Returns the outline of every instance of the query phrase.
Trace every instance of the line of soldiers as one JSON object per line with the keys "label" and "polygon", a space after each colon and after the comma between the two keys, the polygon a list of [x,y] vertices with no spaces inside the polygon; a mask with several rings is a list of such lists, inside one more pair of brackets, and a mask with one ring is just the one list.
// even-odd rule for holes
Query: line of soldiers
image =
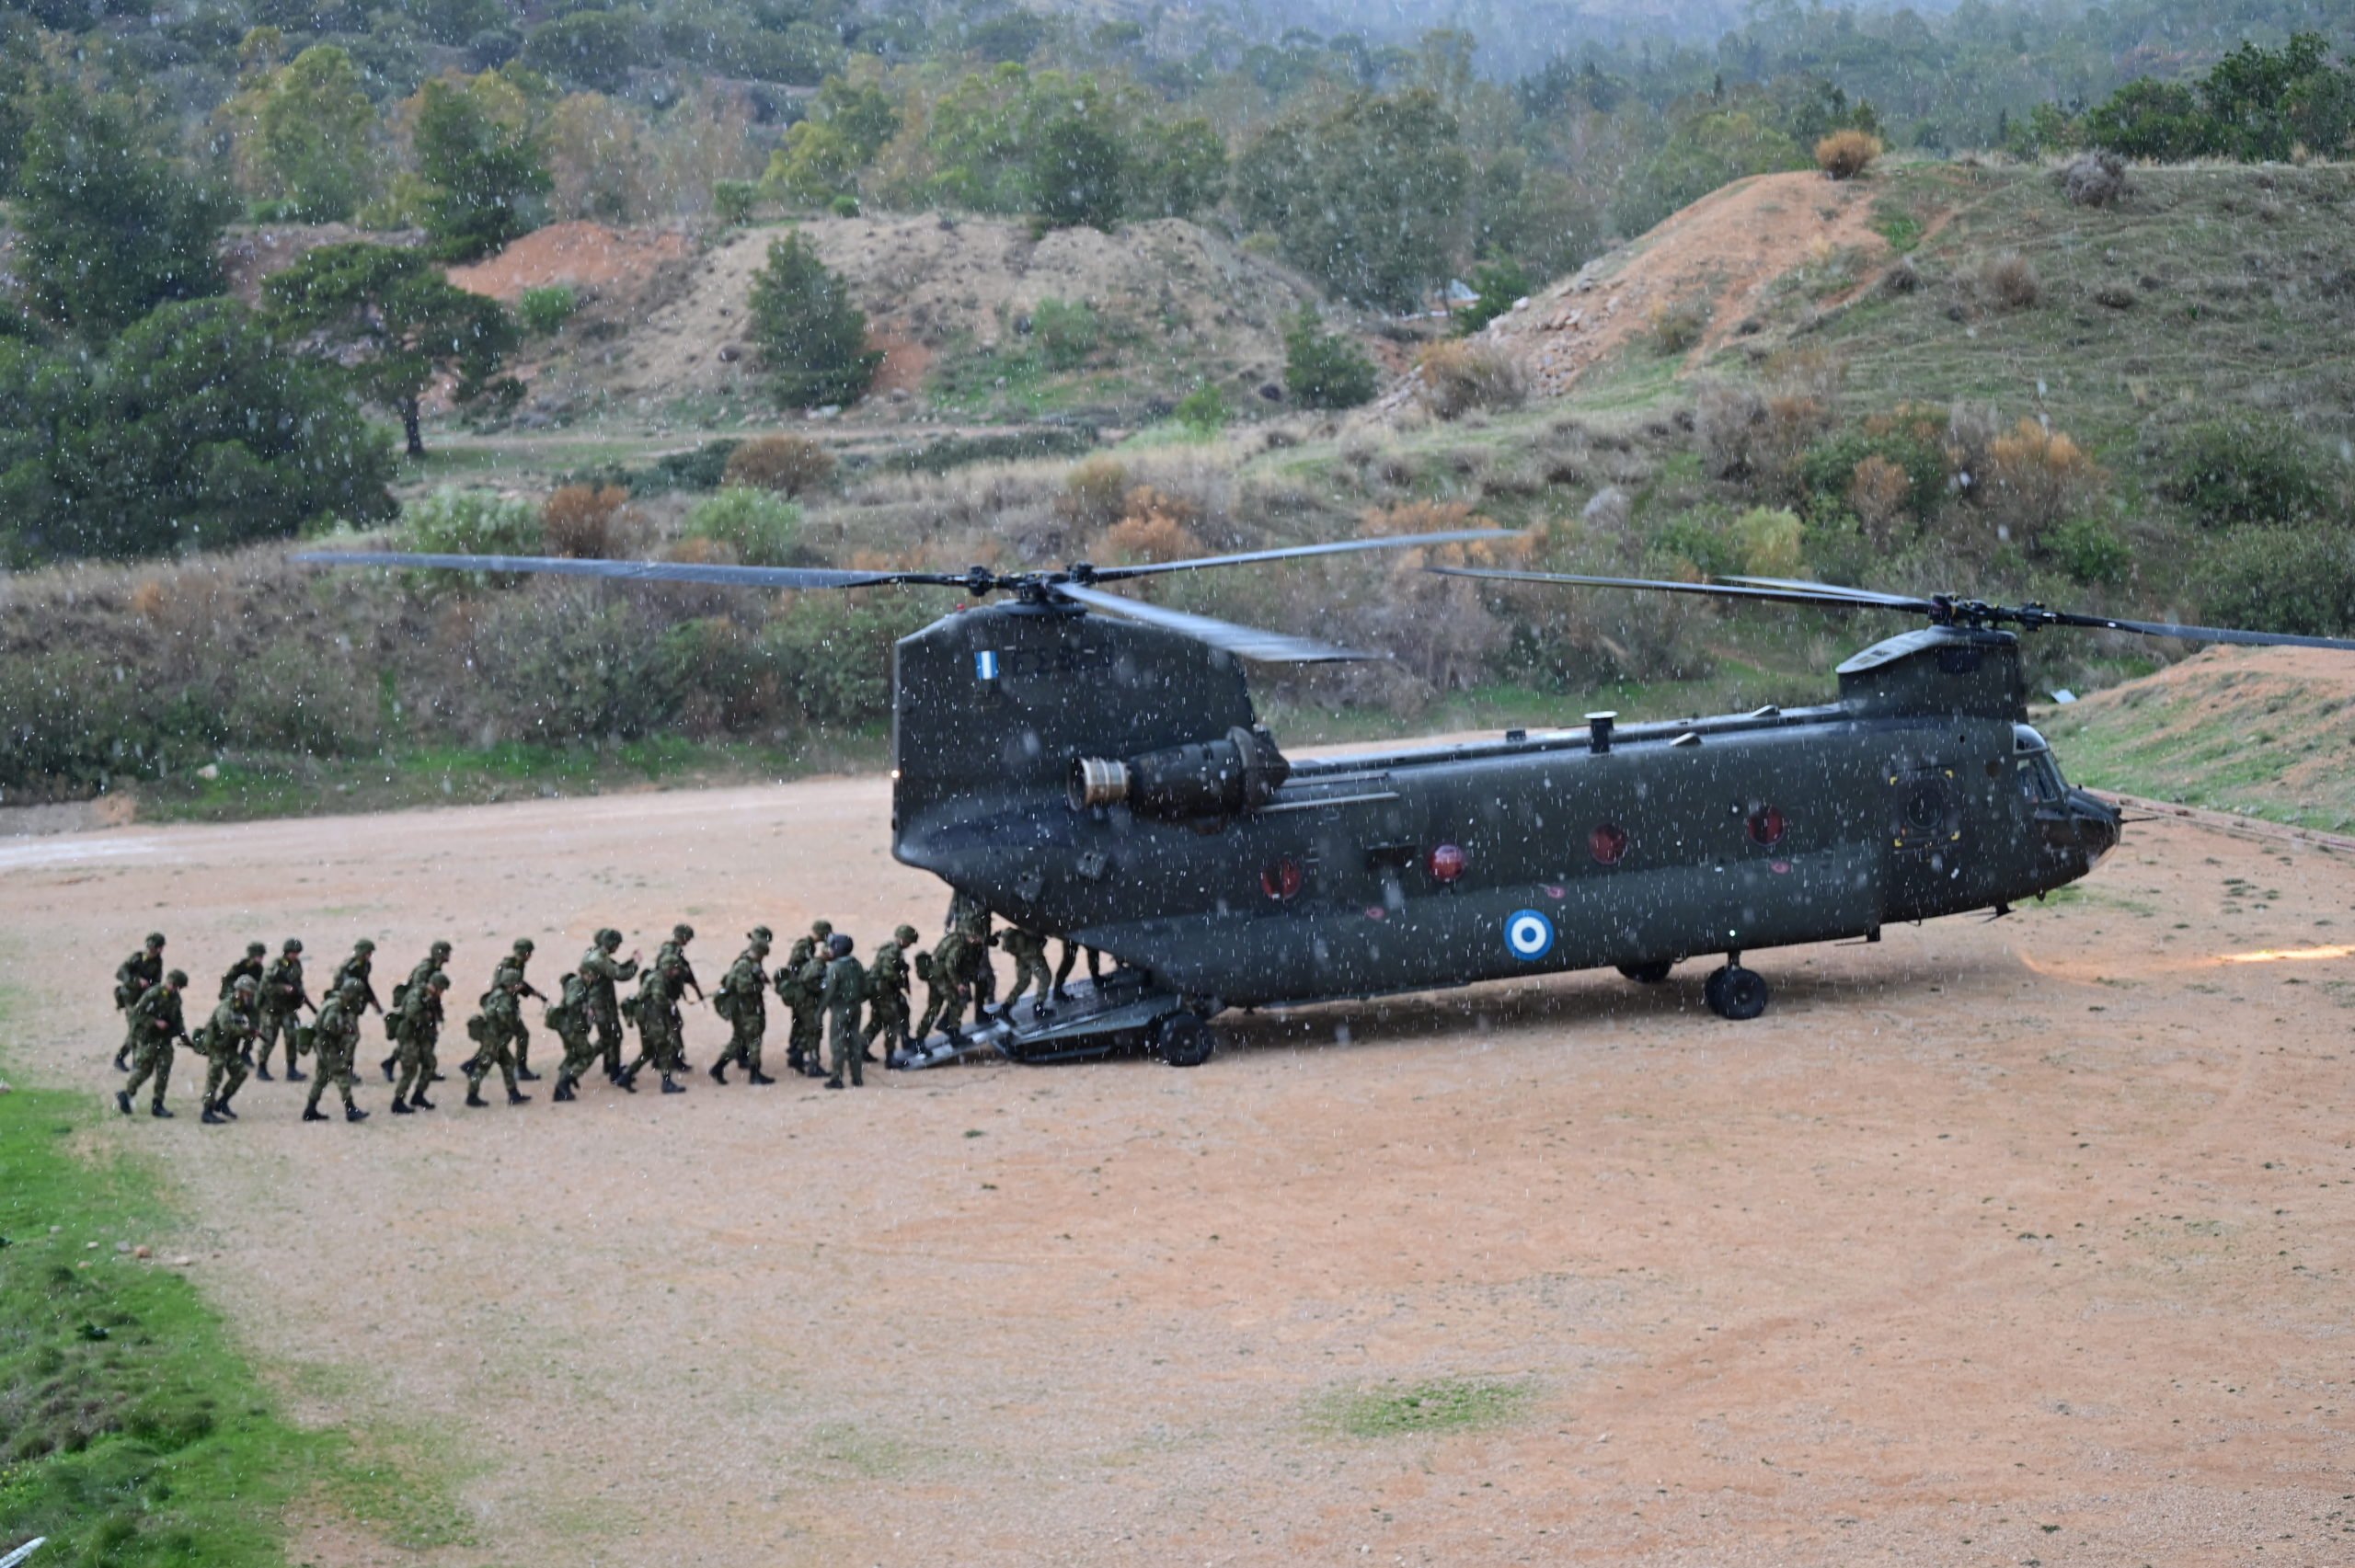
{"label": "line of soldiers", "polygon": [[[370,1009],[379,1013],[394,1050],[380,1062],[397,1116],[436,1109],[427,1089],[443,1079],[439,1061],[452,944],[438,940],[385,1005],[373,986],[373,941],[362,937],[339,967],[324,1003],[307,995],[300,939],[288,938],[275,960],[258,941],[223,977],[213,1014],[191,1036],[184,1024],[185,971],[163,969],[164,934],[155,933],[117,969],[114,1001],[128,1021],[115,1066],[131,1076],[115,1099],[127,1116],[140,1089],[152,1083],[151,1116],[171,1117],[165,1103],[176,1047],[184,1045],[207,1059],[201,1121],[211,1125],[236,1119],[233,1101],[249,1075],[267,1081],[281,1040],[286,1081],[305,1082],[299,1059],[316,1059],[303,1119],[327,1120],[318,1106],[327,1087],[337,1089],[349,1122],[367,1118],[353,1098],[362,1021]],[[766,967],[774,933],[756,925],[710,1001],[730,1026],[729,1043],[707,1071],[724,1085],[729,1065],[741,1066],[749,1083],[774,1084],[763,1067],[769,990],[790,1013],[787,1070],[824,1080],[827,1089],[859,1086],[879,1036],[888,1051],[904,1050],[939,1028],[959,1042],[969,1002],[978,1021],[990,1013],[995,981],[987,949],[1002,945],[1016,961],[1016,982],[998,1015],[1005,1017],[1035,983],[1040,1013],[1051,1016],[1079,953],[1066,942],[1061,965],[1050,977],[1043,937],[1017,926],[994,934],[987,907],[961,894],[951,903],[946,933],[931,951],[918,951],[919,932],[904,924],[862,966],[853,938],[819,919],[772,972]],[[682,996],[706,997],[684,952],[695,933],[679,923],[650,965],[617,957],[623,934],[603,928],[553,999],[533,987],[524,974],[535,944],[518,938],[465,1027],[476,1048],[464,1066],[467,1105],[482,1107],[481,1084],[497,1070],[511,1105],[528,1101],[518,1082],[534,1082],[523,1001],[535,997],[564,1047],[552,1100],[569,1103],[592,1070],[628,1093],[649,1068],[667,1094],[685,1092]],[[911,1026],[911,979],[927,985],[921,1020]],[[625,1022],[638,1029],[638,1054],[624,1065]],[[1100,979],[1100,956],[1088,950],[1090,979]],[[635,979],[637,992],[624,1000],[619,987]]]}

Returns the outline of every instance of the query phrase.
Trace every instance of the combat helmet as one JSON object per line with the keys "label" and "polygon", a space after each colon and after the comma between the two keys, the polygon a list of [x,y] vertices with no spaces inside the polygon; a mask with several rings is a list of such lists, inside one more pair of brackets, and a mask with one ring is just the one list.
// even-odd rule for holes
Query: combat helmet
{"label": "combat helmet", "polygon": [[366,995],[366,985],[357,975],[346,978],[339,988],[339,995],[348,999],[357,1000]]}
{"label": "combat helmet", "polygon": [[623,940],[621,932],[614,928],[603,928],[596,933],[595,944],[609,952],[618,949]]}
{"label": "combat helmet", "polygon": [[673,925],[672,935],[674,942],[683,944],[692,941],[695,935],[693,927],[683,922]]}
{"label": "combat helmet", "polygon": [[762,924],[753,927],[747,934],[749,940],[765,944],[773,943],[775,934],[768,926]]}
{"label": "combat helmet", "polygon": [[833,955],[838,958],[848,956],[854,950],[855,944],[854,939],[846,933],[832,933],[828,939],[829,948]]}
{"label": "combat helmet", "polygon": [[372,939],[364,936],[356,940],[354,946],[354,952],[360,954],[373,953],[376,945]]}
{"label": "combat helmet", "polygon": [[915,944],[920,940],[920,934],[914,926],[903,923],[896,928],[893,933],[894,940],[903,948]]}
{"label": "combat helmet", "polygon": [[258,957],[267,954],[267,944],[259,941],[251,941],[247,944],[246,953],[247,957]]}
{"label": "combat helmet", "polygon": [[258,992],[259,982],[253,975],[248,974],[238,976],[233,986],[233,991],[241,994],[248,994]]}
{"label": "combat helmet", "polygon": [[304,944],[300,938],[291,937],[282,942],[281,951],[285,954],[295,955],[304,951]]}
{"label": "combat helmet", "polygon": [[183,989],[189,984],[189,978],[185,971],[175,968],[167,975],[165,983],[176,989]]}
{"label": "combat helmet", "polygon": [[820,943],[825,943],[833,933],[833,928],[828,920],[820,919],[813,921],[810,929],[811,935]]}
{"label": "combat helmet", "polygon": [[149,949],[159,949],[167,945],[167,940],[164,934],[160,933],[150,933],[145,939],[144,945]]}
{"label": "combat helmet", "polygon": [[446,990],[452,983],[447,974],[438,971],[430,977],[427,982],[429,989],[437,991]]}
{"label": "combat helmet", "polygon": [[513,942],[512,949],[515,953],[527,956],[535,951],[535,943],[530,937],[520,937]]}

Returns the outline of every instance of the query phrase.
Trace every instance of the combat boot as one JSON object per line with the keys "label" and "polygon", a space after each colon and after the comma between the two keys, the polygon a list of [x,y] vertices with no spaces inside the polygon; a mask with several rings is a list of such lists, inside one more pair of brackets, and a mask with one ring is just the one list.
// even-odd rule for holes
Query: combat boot
{"label": "combat boot", "polygon": [[844,1090],[845,1084],[839,1076],[827,1078],[823,1087],[829,1090]]}
{"label": "combat boot", "polygon": [[389,1109],[392,1114],[398,1115],[408,1115],[412,1114],[411,1108],[403,1098],[396,1096],[391,1103]]}
{"label": "combat boot", "polygon": [[115,1096],[115,1101],[121,1114],[127,1116],[132,1114],[131,1099],[128,1091],[119,1091]]}
{"label": "combat boot", "polygon": [[777,1081],[763,1072],[755,1071],[751,1074],[747,1082],[752,1084],[765,1086],[773,1084]]}
{"label": "combat boot", "polygon": [[161,1099],[157,1099],[151,1103],[150,1116],[158,1119],[173,1119],[175,1114],[167,1107]]}
{"label": "combat boot", "polygon": [[570,1103],[576,1098],[571,1079],[559,1075],[555,1088],[551,1094],[552,1103]]}
{"label": "combat boot", "polygon": [[222,1116],[216,1104],[209,1101],[204,1104],[200,1118],[201,1124],[208,1125],[225,1125],[227,1118]]}
{"label": "combat boot", "polygon": [[315,1106],[306,1106],[303,1114],[302,1119],[307,1122],[317,1121],[323,1122],[328,1119],[327,1116]]}
{"label": "combat boot", "polygon": [[355,1105],[346,1107],[345,1117],[348,1123],[355,1123],[367,1119],[370,1113]]}
{"label": "combat boot", "polygon": [[479,1082],[470,1081],[464,1104],[468,1107],[488,1108],[488,1103],[479,1096]]}
{"label": "combat boot", "polygon": [[431,1111],[438,1108],[436,1104],[426,1098],[421,1090],[413,1092],[410,1098],[411,1108],[416,1111]]}
{"label": "combat boot", "polygon": [[708,1070],[708,1074],[716,1083],[724,1086],[729,1082],[724,1074],[726,1063],[723,1061],[715,1063]]}
{"label": "combat boot", "polygon": [[263,1082],[275,1082],[266,1060],[257,1065],[254,1075]]}
{"label": "combat boot", "polygon": [[396,1082],[396,1067],[397,1059],[396,1056],[387,1056],[380,1064],[385,1081],[389,1083]]}
{"label": "combat boot", "polygon": [[507,1098],[508,1104],[514,1105],[528,1103],[532,1097],[520,1092],[511,1092]]}
{"label": "combat boot", "polygon": [[530,1070],[519,1067],[517,1076],[519,1080],[526,1082],[540,1082],[543,1075]]}
{"label": "combat boot", "polygon": [[233,1096],[224,1095],[215,1102],[214,1108],[217,1114],[225,1119],[234,1121],[239,1118],[234,1109],[232,1103]]}
{"label": "combat boot", "polygon": [[131,1070],[126,1049],[119,1050],[114,1061],[114,1068],[118,1072],[128,1073]]}
{"label": "combat boot", "polygon": [[306,1082],[308,1076],[291,1065],[283,1075],[286,1082]]}
{"label": "combat boot", "polygon": [[661,1093],[667,1094],[683,1093],[686,1092],[685,1086],[675,1082],[672,1075],[664,1072],[661,1076]]}

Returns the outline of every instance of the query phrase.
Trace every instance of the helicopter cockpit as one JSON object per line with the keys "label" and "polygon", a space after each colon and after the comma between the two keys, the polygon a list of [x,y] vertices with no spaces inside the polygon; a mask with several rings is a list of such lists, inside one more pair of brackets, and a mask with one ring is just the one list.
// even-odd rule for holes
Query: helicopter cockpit
{"label": "helicopter cockpit", "polygon": [[2017,786],[2030,806],[2056,804],[2066,800],[2069,789],[2044,738],[2032,727],[2024,723],[2014,725],[2015,776]]}

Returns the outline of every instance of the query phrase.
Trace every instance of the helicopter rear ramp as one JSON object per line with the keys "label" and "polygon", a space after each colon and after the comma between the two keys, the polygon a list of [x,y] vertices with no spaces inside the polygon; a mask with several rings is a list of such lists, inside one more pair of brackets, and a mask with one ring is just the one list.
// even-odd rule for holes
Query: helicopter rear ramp
{"label": "helicopter rear ramp", "polygon": [[1119,967],[1097,982],[1079,981],[1067,988],[1068,1000],[1041,1006],[1047,998],[1028,998],[1017,1004],[1011,1016],[994,1013],[986,1023],[961,1030],[955,1039],[937,1033],[890,1057],[889,1067],[911,1071],[987,1056],[1032,1065],[1101,1056],[1148,1036],[1155,1024],[1182,1006],[1178,993],[1153,985],[1144,971]]}

